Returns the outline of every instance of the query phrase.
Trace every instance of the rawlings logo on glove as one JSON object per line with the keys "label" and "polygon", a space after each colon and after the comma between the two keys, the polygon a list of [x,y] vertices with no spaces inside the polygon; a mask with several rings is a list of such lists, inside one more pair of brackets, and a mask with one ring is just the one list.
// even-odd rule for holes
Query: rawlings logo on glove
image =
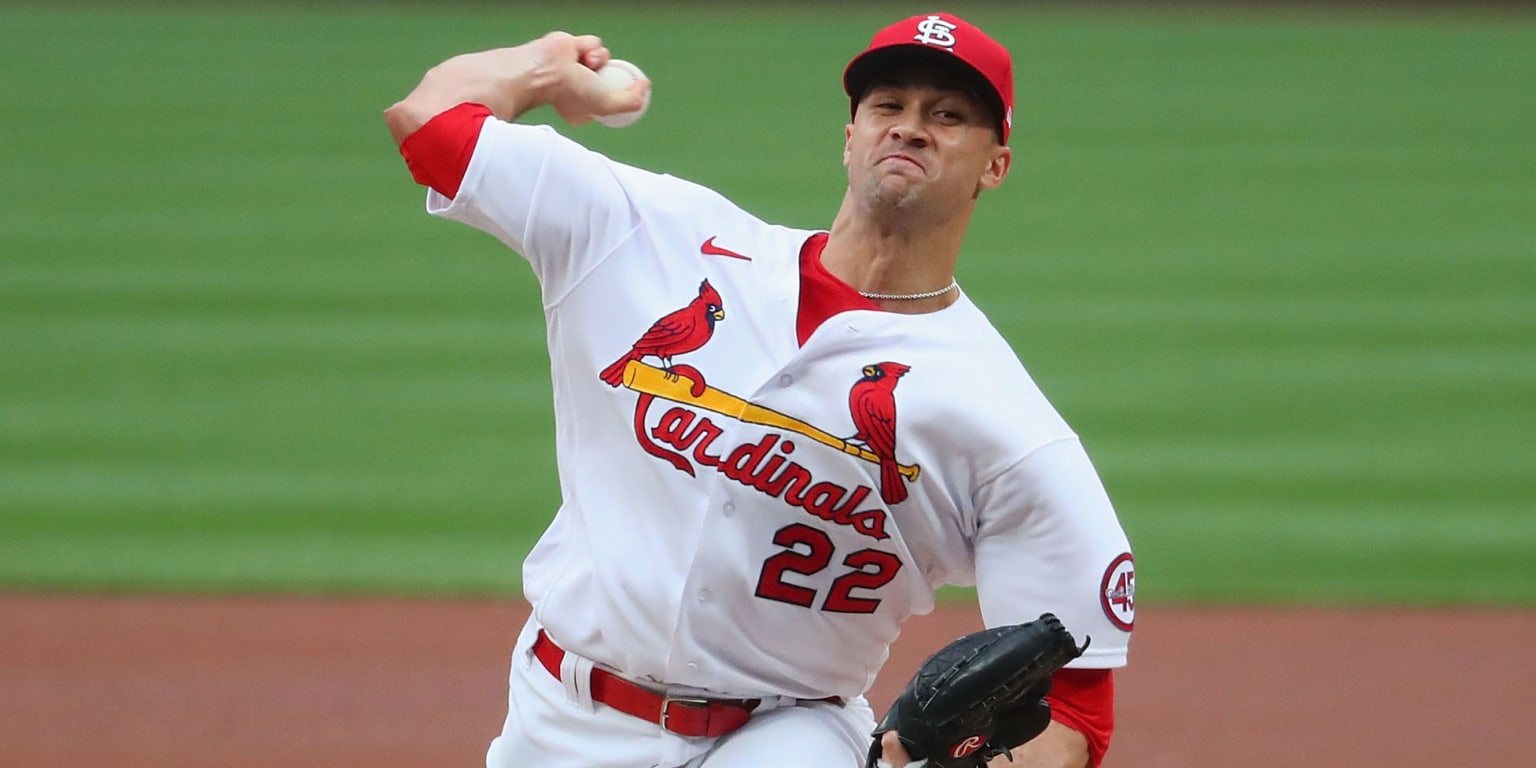
{"label": "rawlings logo on glove", "polygon": [[1050,710],[1045,698],[1054,674],[1088,648],[1087,640],[1080,648],[1056,616],[1046,612],[1036,621],[985,630],[957,639],[927,659],[901,693],[875,731],[866,768],[875,768],[881,755],[881,735],[893,730],[916,765],[927,765],[936,768],[979,768],[999,754],[1011,755],[1010,750],[1038,736],[1050,722]]}

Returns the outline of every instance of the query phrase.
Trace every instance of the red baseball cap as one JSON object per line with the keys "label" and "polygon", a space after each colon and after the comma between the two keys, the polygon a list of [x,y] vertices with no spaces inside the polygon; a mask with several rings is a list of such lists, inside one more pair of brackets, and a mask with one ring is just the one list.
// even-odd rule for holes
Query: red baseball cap
{"label": "red baseball cap", "polygon": [[959,71],[980,78],[981,94],[988,99],[999,121],[997,128],[1002,142],[1006,144],[1011,128],[1014,92],[1011,56],[1006,48],[975,26],[952,14],[936,13],[915,16],[893,24],[877,32],[866,49],[851,60],[843,76],[845,90],[852,100],[852,110],[856,112],[858,102],[876,75],[897,65],[921,58],[941,63],[960,64]]}

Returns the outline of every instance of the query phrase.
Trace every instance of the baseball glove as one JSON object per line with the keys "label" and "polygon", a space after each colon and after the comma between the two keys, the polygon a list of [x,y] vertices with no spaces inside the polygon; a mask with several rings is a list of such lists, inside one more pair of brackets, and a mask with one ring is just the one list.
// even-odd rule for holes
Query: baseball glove
{"label": "baseball glove", "polygon": [[874,732],[866,768],[875,768],[881,755],[881,736],[893,729],[914,762],[932,768],[979,768],[997,754],[1011,754],[1010,749],[1038,736],[1050,722],[1050,708],[1044,698],[1050,690],[1052,675],[1088,648],[1086,640],[1080,648],[1056,616],[1046,612],[1036,621],[984,630],[956,640],[927,659],[902,691]]}

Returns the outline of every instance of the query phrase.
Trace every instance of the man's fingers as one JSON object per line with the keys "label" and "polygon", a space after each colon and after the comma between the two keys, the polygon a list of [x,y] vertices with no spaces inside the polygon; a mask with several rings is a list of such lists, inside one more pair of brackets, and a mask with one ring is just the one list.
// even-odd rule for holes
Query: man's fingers
{"label": "man's fingers", "polygon": [[624,89],[610,90],[604,85],[595,97],[596,101],[590,105],[594,115],[615,115],[639,111],[646,107],[652,82],[644,77],[629,83]]}
{"label": "man's fingers", "polygon": [[651,81],[645,77],[632,82],[624,91],[620,92],[622,101],[615,110],[616,113],[630,112],[641,109],[645,104],[651,89]]}
{"label": "man's fingers", "polygon": [[601,38],[595,35],[578,35],[573,38],[576,47],[577,59],[583,66],[595,71],[605,65],[611,56],[610,52],[603,44]]}
{"label": "man's fingers", "polygon": [[894,768],[903,768],[911,762],[911,758],[902,745],[896,731],[888,731],[882,735],[881,741],[883,761]]}
{"label": "man's fingers", "polygon": [[596,50],[584,54],[582,62],[586,67],[594,71],[600,70],[611,58],[611,53],[605,46]]}

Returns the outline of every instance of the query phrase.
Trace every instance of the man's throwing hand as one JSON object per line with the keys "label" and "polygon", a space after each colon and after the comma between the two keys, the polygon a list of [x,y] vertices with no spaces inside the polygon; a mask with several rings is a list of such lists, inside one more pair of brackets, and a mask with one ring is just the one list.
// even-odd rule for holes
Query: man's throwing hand
{"label": "man's throwing hand", "polygon": [[617,89],[597,74],[614,58],[598,36],[590,35],[572,35],[562,32],[552,32],[528,45],[533,49],[535,60],[533,85],[538,101],[552,105],[563,120],[576,126],[596,118],[642,111],[648,103],[651,86],[649,79],[642,77],[633,78],[625,88]]}
{"label": "man's throwing hand", "polygon": [[484,104],[498,120],[511,121],[530,110],[546,104],[552,105],[562,119],[576,126],[595,118],[639,111],[648,103],[651,82],[643,77],[633,80],[627,88],[616,89],[599,78],[598,73],[613,57],[596,35],[575,35],[556,31],[517,47],[493,49],[455,56],[430,69],[409,95],[385,111],[385,121],[398,144],[436,115],[462,103]]}

